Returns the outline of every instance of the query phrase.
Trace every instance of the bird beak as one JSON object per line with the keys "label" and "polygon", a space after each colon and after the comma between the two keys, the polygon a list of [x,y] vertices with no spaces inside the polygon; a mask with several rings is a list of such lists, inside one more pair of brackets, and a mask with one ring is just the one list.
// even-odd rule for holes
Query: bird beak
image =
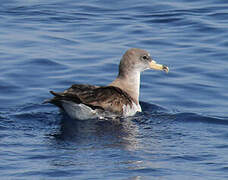
{"label": "bird beak", "polygon": [[161,70],[166,72],[167,74],[169,72],[169,68],[167,66],[155,63],[157,62],[153,60],[149,62],[149,65],[150,69]]}

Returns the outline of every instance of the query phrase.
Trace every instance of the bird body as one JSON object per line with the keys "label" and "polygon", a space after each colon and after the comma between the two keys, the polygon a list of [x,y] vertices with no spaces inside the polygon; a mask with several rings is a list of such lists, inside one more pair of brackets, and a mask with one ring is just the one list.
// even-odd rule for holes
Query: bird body
{"label": "bird body", "polygon": [[119,67],[119,73],[116,79],[107,86],[100,86],[80,84],[74,84],[68,89],[63,92],[59,93],[54,92],[50,91],[55,97],[46,101],[46,102],[54,104],[64,110],[71,118],[78,119],[84,119],[108,117],[115,117],[120,116],[124,117],[133,116],[137,112],[141,112],[141,108],[139,102],[140,78],[140,73],[146,69],[152,69],[163,70],[168,72],[168,67],[163,65],[158,64],[150,57],[149,53],[144,50],[133,48],[127,51],[123,56],[120,62]]}

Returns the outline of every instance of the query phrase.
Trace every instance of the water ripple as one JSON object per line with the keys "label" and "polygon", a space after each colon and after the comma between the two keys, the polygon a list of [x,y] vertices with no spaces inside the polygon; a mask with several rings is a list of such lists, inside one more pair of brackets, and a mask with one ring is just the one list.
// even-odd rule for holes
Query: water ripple
{"label": "water ripple", "polygon": [[[227,145],[227,78],[227,45],[227,1],[214,2],[213,0],[201,1],[168,1],[152,2],[148,0],[140,1],[113,1],[111,5],[105,1],[78,1],[68,0],[63,2],[58,0],[46,1],[42,0],[30,1],[22,0],[17,2],[2,0],[0,8],[1,25],[0,44],[0,97],[1,101],[0,108],[0,171],[2,179],[47,179],[51,178],[74,179],[147,179],[153,178],[168,179],[184,179],[188,178],[215,179],[227,179],[226,173],[228,165]],[[119,61],[124,51],[131,47],[137,47],[147,49],[155,60],[170,67],[170,74],[165,74],[161,72],[149,71],[144,72],[141,77],[141,91],[140,98],[143,111],[132,117],[115,121],[79,121],[71,119],[52,105],[41,105],[44,100],[50,97],[49,90],[61,91],[69,87],[74,83],[82,83],[102,85],[109,84],[117,75]]]}

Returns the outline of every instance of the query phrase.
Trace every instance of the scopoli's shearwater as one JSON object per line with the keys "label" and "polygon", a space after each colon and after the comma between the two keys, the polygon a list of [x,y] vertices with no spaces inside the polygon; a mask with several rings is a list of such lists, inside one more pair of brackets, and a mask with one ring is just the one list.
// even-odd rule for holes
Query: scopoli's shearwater
{"label": "scopoli's shearwater", "polygon": [[58,93],[56,92],[50,91],[55,97],[44,102],[52,103],[56,105],[64,110],[71,118],[83,120],[84,119],[97,118],[95,117],[102,118],[108,116],[115,117],[119,116],[123,117],[132,116],[137,112],[141,112],[141,107],[139,103],[140,77],[141,72],[147,69],[151,69],[162,70],[168,72],[170,68],[164,65],[158,64],[152,59],[147,51],[141,49],[135,48],[131,48],[125,52],[120,62],[119,67],[119,73],[117,77],[113,82],[106,86],[101,86],[78,84],[74,84],[68,89],[63,92]]}

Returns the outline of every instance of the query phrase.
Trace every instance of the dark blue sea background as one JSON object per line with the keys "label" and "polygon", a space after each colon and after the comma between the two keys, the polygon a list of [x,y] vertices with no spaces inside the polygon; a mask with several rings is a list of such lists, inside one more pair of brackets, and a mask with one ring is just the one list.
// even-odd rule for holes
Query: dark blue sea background
{"label": "dark blue sea background", "polygon": [[[222,0],[189,1],[185,0],[162,1],[148,0],[123,0],[119,1],[91,0],[86,1],[78,0],[1,0],[0,15],[0,179],[90,179],[139,180],[162,179],[174,180],[181,179],[223,180],[228,179],[228,1]],[[119,60],[125,51],[133,47],[146,49],[156,61],[169,66],[170,70],[168,74],[158,71],[149,70],[142,73],[140,99],[143,112],[133,117],[114,121],[89,120],[81,121],[71,119],[54,106],[49,104],[41,104],[44,100],[52,97],[49,90],[62,91],[75,83],[105,85],[109,83],[117,76]]]}

